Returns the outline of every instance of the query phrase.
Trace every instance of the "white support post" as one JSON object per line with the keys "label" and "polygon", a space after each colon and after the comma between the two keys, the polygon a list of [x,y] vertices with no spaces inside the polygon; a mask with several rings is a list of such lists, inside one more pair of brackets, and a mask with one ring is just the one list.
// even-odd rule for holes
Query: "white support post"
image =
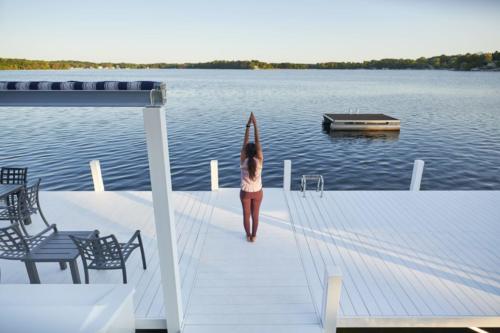
{"label": "white support post", "polygon": [[291,160],[284,160],[284,170],[283,183],[283,187],[284,191],[290,191],[291,187]]}
{"label": "white support post", "polygon": [[143,114],[147,145],[152,193],[159,261],[167,327],[168,332],[177,333],[182,330],[182,301],[180,285],[176,234],[174,216],[174,205],[172,191],[166,123],[166,114],[164,109],[160,107],[144,107]]}
{"label": "white support post", "polygon": [[326,267],[325,269],[323,287],[324,289],[323,294],[322,315],[323,333],[332,333],[336,332],[338,315],[340,304],[340,298],[342,279],[340,270],[336,267]]}
{"label": "white support post", "polygon": [[218,168],[218,161],[216,160],[212,160],[210,161],[211,173],[211,191],[215,191],[219,189],[219,185]]}
{"label": "white support post", "polygon": [[412,175],[410,187],[410,191],[419,191],[421,183],[424,166],[425,162],[422,160],[415,160]]}
{"label": "white support post", "polygon": [[105,192],[102,176],[99,160],[91,160],[89,164],[90,164],[90,167],[93,181],[94,189],[95,192]]}

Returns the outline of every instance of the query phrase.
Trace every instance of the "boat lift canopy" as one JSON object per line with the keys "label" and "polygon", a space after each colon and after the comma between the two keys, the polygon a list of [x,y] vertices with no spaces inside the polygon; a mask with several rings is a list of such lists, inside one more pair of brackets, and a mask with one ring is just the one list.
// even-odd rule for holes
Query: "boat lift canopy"
{"label": "boat lift canopy", "polygon": [[130,107],[161,106],[165,104],[166,100],[166,86],[163,82],[147,81],[134,81],[130,82],[116,81],[85,82],[79,81],[56,82],[38,81],[22,81],[12,82],[0,81],[0,106],[35,107]]}
{"label": "boat lift canopy", "polygon": [[163,107],[166,102],[166,86],[163,82],[147,81],[134,81],[130,82],[116,81],[85,82],[79,81],[56,82],[38,81],[18,81],[12,82],[0,81],[0,107],[143,107],[143,113],[148,155],[157,241],[167,330],[171,332],[179,332],[182,327],[182,303],[179,274],[176,236],[171,181],[165,109]]}

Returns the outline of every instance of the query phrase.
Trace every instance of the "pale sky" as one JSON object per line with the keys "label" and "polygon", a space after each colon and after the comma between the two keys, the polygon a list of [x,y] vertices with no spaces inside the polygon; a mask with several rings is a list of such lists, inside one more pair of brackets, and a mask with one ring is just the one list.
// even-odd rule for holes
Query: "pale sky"
{"label": "pale sky", "polygon": [[176,0],[0,0],[0,57],[7,57],[50,60],[61,59],[144,63],[151,62],[192,62],[218,60],[244,60],[255,59],[272,62],[297,62],[310,63],[330,61],[355,61],[393,57],[414,58],[424,56],[500,50],[500,0],[253,0]]}

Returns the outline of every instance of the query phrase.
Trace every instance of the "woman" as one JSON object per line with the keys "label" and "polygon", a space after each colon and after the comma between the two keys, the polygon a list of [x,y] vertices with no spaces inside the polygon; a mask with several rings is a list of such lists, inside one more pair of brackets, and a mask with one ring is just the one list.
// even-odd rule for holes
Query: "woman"
{"label": "woman", "polygon": [[[244,227],[246,235],[247,241],[252,242],[256,241],[256,235],[258,227],[259,217],[259,210],[263,196],[261,174],[263,163],[263,156],[259,138],[259,134],[255,116],[252,112],[246,126],[244,140],[240,155],[241,183],[240,199],[242,203]],[[249,142],[249,136],[250,128],[253,123],[255,143]],[[250,215],[252,218],[252,227],[250,227]]]}

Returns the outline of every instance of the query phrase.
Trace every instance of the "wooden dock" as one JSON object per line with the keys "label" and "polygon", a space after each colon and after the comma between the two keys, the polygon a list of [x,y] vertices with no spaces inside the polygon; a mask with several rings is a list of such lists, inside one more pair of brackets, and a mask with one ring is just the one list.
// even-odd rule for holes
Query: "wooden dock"
{"label": "wooden dock", "polygon": [[323,126],[329,131],[400,131],[400,120],[383,114],[323,114]]}
{"label": "wooden dock", "polygon": [[[286,192],[280,189],[265,189],[257,243],[244,242],[238,189],[221,189],[211,192],[174,192],[178,244],[184,314],[184,332],[322,332],[320,318],[323,270],[328,266],[338,266],[343,275],[338,327],[500,327],[500,258],[498,243],[500,236],[500,191],[441,192],[379,191],[325,192],[322,199],[315,193]],[[164,309],[161,290],[151,196],[151,192],[41,192],[41,201],[48,218],[63,230],[99,229],[103,234],[114,233],[120,239],[127,239],[136,228],[142,230],[149,269],[142,270],[138,253],[134,254],[127,264],[130,283],[136,286],[135,309],[137,328],[165,328]],[[2,283],[29,283],[23,263],[1,260]],[[41,264],[38,269],[42,283],[71,283],[70,271],[61,271],[56,264]],[[91,283],[121,283],[120,272],[90,271]],[[31,228],[39,223],[37,216]]]}

